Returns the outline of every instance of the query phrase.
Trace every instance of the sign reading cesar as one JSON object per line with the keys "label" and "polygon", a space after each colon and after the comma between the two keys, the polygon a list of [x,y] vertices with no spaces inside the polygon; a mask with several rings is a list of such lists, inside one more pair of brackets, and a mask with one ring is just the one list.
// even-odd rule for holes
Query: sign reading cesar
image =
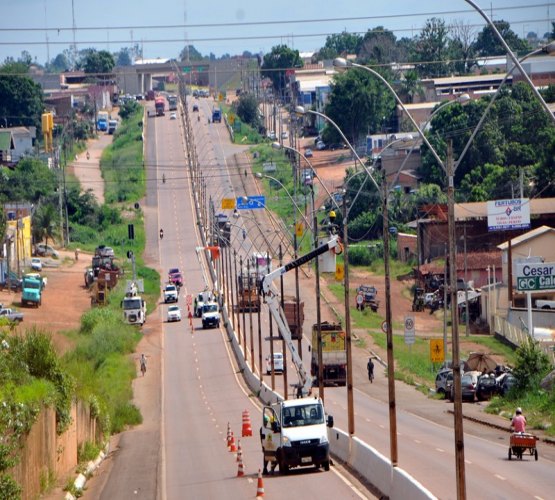
{"label": "sign reading cesar", "polygon": [[517,266],[517,272],[516,276],[517,280],[517,290],[522,291],[530,291],[555,289],[555,263],[519,263]]}

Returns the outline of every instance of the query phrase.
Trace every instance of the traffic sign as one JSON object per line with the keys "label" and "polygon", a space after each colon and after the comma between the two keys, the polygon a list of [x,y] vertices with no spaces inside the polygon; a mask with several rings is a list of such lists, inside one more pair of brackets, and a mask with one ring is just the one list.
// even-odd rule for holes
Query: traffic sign
{"label": "traffic sign", "polygon": [[[364,296],[362,293],[358,293],[356,299],[356,301],[357,305],[361,306],[364,302]],[[382,331],[383,329],[383,323],[382,325]],[[385,330],[384,331],[385,333]]]}
{"label": "traffic sign", "polygon": [[404,340],[406,345],[411,345],[415,343],[415,320],[414,316],[406,316],[405,318],[404,325],[405,329],[404,334]]}
{"label": "traffic sign", "polygon": [[444,355],[444,344],[443,339],[430,339],[430,358],[431,362],[436,363],[436,362],[440,363],[445,360]]}
{"label": "traffic sign", "polygon": [[336,263],[335,278],[336,281],[342,281],[344,278],[344,265],[341,263]]}
{"label": "traffic sign", "polygon": [[297,222],[295,226],[295,233],[298,238],[302,237],[304,233],[304,227],[302,222]]}
{"label": "traffic sign", "polygon": [[233,198],[223,198],[221,204],[221,208],[224,209],[234,209],[236,205],[236,200]]}
{"label": "traffic sign", "polygon": [[384,333],[387,333],[387,322],[385,321],[384,320],[381,324],[381,328]]}
{"label": "traffic sign", "polygon": [[238,197],[236,200],[236,207],[238,210],[257,209],[261,209],[265,208],[265,196],[248,196],[246,200],[242,197]]}

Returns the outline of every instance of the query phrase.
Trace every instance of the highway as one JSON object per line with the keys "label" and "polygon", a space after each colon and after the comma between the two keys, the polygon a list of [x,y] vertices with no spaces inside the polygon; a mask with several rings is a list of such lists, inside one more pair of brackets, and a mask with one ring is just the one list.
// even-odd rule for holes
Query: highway
{"label": "highway", "polygon": [[[179,300],[184,320],[178,323],[164,323],[167,306],[160,303],[147,328],[159,330],[159,354],[154,354],[145,380],[137,380],[139,399],[145,390],[140,384],[154,381],[152,370],[159,370],[160,383],[149,388],[140,406],[146,423],[121,435],[119,452],[102,478],[91,482],[91,488],[84,498],[129,498],[131,492],[142,491],[146,498],[174,499],[185,498],[250,498],[255,496],[257,485],[256,473],[262,465],[259,436],[260,405],[244,385],[223,329],[202,330],[200,319],[194,318],[192,330],[187,319],[186,297],[210,286],[204,261],[197,251],[201,241],[194,215],[191,185],[185,159],[181,119],[171,121],[168,115],[149,119],[146,129],[147,194],[144,207],[147,235],[147,258],[156,259],[164,280],[169,267],[180,267],[186,281]],[[397,383],[399,465],[439,498],[456,498],[452,417],[444,412],[447,404],[429,400],[407,385]],[[553,455],[540,447],[540,461],[527,457],[521,462],[507,460],[508,434],[465,422],[466,481],[468,498],[551,498]],[[222,198],[258,194],[244,191],[244,183],[239,182],[240,172],[246,166],[242,147],[231,145],[224,124],[207,124],[213,101],[200,99],[200,121],[191,113],[196,146],[206,183],[207,194],[218,204]],[[356,436],[389,457],[387,388],[383,370],[376,368],[376,382],[371,386],[365,379],[364,368],[367,350],[355,349],[355,410]],[[334,466],[329,473],[300,468],[285,476],[277,475],[263,478],[267,497],[301,496],[305,498],[374,498],[373,494],[354,479],[340,466]],[[246,476],[238,479],[235,455],[227,451],[225,440],[228,422],[237,436],[241,430],[241,417],[244,410],[250,411],[254,436],[241,439]],[[232,222],[247,229],[247,238],[242,239],[239,228],[234,228],[231,239],[239,256],[260,249],[262,239],[246,216]],[[327,388],[325,394],[326,410],[334,416],[337,428],[347,429],[346,388]],[[313,275],[309,272],[310,277],[302,279],[301,298],[305,303],[305,336],[315,319]],[[264,357],[269,353],[269,321],[265,306],[262,312]],[[293,295],[293,272],[285,277],[286,295]],[[257,322],[253,324],[256,371],[258,367]],[[288,385],[297,381],[295,370],[289,362]],[[308,343],[303,341],[303,358],[309,370]],[[275,376],[276,391],[283,393],[283,377]],[[258,229],[270,235],[269,222],[259,223]],[[160,227],[164,228],[164,239],[160,241],[157,234]],[[236,165],[235,153],[239,153],[240,165]],[[275,349],[281,351],[281,342],[275,342]],[[271,384],[271,377],[264,376],[265,383]],[[249,340],[246,353],[250,363]],[[322,319],[332,319],[326,311]],[[245,329],[249,332],[248,314]]]}

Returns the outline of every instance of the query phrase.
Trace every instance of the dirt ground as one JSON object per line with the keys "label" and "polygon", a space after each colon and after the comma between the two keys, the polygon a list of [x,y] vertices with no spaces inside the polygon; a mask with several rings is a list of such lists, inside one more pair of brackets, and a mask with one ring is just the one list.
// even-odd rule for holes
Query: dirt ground
{"label": "dirt ground", "polygon": [[37,308],[27,306],[21,307],[21,293],[13,293],[6,290],[0,291],[0,303],[12,306],[24,313],[24,320],[17,326],[17,331],[24,331],[34,326],[38,328],[52,333],[53,342],[58,352],[63,353],[71,347],[70,341],[61,332],[79,327],[81,315],[90,308],[90,297],[84,283],[84,274],[86,267],[90,266],[91,256],[81,252],[77,261],[73,252],[59,250],[60,258],[56,260],[52,259],[43,259],[43,270],[41,274],[47,278],[47,285],[42,297],[42,305]]}

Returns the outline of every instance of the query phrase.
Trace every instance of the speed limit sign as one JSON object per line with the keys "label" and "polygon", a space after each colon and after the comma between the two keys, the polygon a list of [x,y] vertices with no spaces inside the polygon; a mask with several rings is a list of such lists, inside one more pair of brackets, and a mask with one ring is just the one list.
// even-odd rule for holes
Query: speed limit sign
{"label": "speed limit sign", "polygon": [[357,293],[356,302],[359,307],[360,306],[364,303],[364,295],[360,293],[358,295]]}

